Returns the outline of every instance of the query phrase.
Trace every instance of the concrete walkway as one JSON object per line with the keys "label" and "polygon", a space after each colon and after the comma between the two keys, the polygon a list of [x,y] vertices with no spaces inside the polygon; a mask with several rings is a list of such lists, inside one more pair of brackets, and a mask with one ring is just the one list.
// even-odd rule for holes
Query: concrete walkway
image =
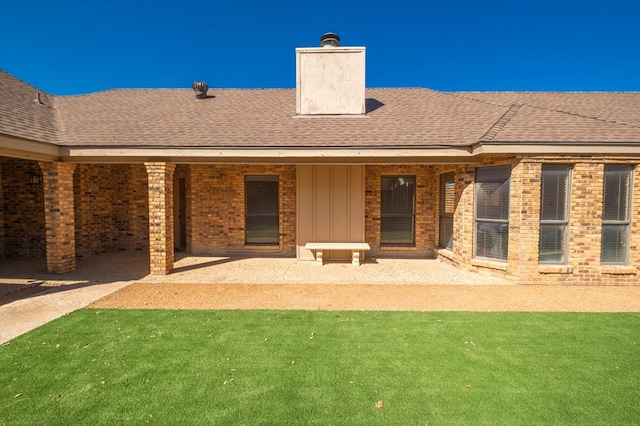
{"label": "concrete walkway", "polygon": [[59,275],[48,274],[43,261],[4,260],[0,262],[0,314],[0,345],[18,336],[57,318],[84,307],[101,298],[125,287],[139,279],[143,278],[147,275],[148,254],[135,252],[133,253],[110,253],[92,257],[85,261],[79,260],[77,270],[69,274]]}

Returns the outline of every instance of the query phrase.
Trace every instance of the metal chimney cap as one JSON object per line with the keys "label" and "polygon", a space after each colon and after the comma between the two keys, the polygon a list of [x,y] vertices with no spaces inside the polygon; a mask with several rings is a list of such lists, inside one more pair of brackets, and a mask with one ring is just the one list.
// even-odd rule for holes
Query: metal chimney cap
{"label": "metal chimney cap", "polygon": [[337,34],[330,32],[328,32],[321,36],[321,47],[339,47],[340,45],[340,38]]}
{"label": "metal chimney cap", "polygon": [[192,85],[192,89],[194,90],[196,98],[199,99],[206,99],[207,97],[208,86],[206,82],[202,81],[194,81]]}

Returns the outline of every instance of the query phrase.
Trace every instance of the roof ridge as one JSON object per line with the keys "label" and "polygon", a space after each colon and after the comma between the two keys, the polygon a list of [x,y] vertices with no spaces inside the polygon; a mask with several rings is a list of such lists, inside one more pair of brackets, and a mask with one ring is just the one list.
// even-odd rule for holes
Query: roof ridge
{"label": "roof ridge", "polygon": [[[467,96],[462,93],[470,93],[468,92],[442,92],[456,97],[464,99],[486,104],[505,107],[509,107],[513,105],[512,103],[507,103],[490,100],[483,99],[479,99],[471,96]],[[500,92],[495,92],[498,93]]]}
{"label": "roof ridge", "polygon": [[594,116],[590,116],[585,114],[581,114],[576,112],[567,111],[559,109],[545,107],[533,104],[525,103],[524,105],[532,108],[541,110],[545,110],[577,117],[594,120],[611,124],[620,125],[635,128],[640,128],[640,125],[635,124],[621,121],[613,120],[608,119]]}
{"label": "roof ridge", "polygon": [[[588,115],[570,111],[542,106],[535,103],[524,101],[526,102],[519,102],[520,106],[527,106],[536,109],[549,111],[573,116],[583,118],[595,120],[611,124],[621,125],[634,128],[640,128],[640,125],[622,121],[612,120],[600,117]],[[483,99],[479,99],[468,95],[473,92],[464,92],[466,95],[461,92],[450,92],[454,95],[466,99],[493,105],[509,107],[515,105],[497,101],[492,101]],[[564,92],[490,92],[493,93],[512,93],[516,94],[523,93],[566,93]],[[632,92],[592,92],[595,93],[634,93]],[[573,93],[592,93],[590,92],[570,92]],[[482,92],[474,92],[478,94]]]}
{"label": "roof ridge", "polygon": [[479,140],[482,141],[491,141],[497,134],[501,132],[506,125],[518,112],[523,105],[522,103],[513,103],[509,108],[489,129]]}

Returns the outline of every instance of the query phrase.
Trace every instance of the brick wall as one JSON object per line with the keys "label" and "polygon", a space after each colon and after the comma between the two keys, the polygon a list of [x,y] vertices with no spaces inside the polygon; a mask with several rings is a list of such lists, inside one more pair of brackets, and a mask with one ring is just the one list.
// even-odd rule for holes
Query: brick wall
{"label": "brick wall", "polygon": [[[521,284],[635,285],[640,284],[640,238],[640,221],[637,216],[640,211],[640,178],[637,166],[634,175],[633,214],[631,227],[630,256],[628,265],[600,265],[604,163],[638,164],[640,158],[604,156],[492,156],[484,158],[478,166],[511,165],[509,236],[509,256],[507,262],[474,259],[474,192],[475,166],[453,166],[455,172],[456,210],[454,214],[454,246],[452,251],[438,250],[439,254],[457,266],[470,270],[508,277]],[[546,163],[571,164],[572,168],[570,203],[569,242],[568,261],[566,265],[538,264],[541,175],[542,165]],[[436,171],[437,175],[453,169],[446,166],[437,166]]]}
{"label": "brick wall", "polygon": [[105,252],[111,249],[113,232],[112,215],[112,207],[113,191],[111,185],[111,167],[107,165],[78,165],[75,172],[74,183],[75,215],[76,225],[75,229],[76,249],[76,256],[82,257]]}
{"label": "brick wall", "polygon": [[[42,174],[40,168],[36,162],[6,158],[0,160],[0,167],[2,171],[0,190],[0,205],[2,209],[2,215],[3,255],[7,257],[27,258],[42,258],[46,257],[45,236],[45,227]],[[39,183],[30,183],[30,176],[38,176]]]}
{"label": "brick wall", "polygon": [[111,165],[112,179],[111,187],[113,191],[112,204],[113,241],[112,246],[114,250],[147,250],[149,246],[149,215],[147,185],[147,172],[143,163],[133,165]]}
{"label": "brick wall", "polygon": [[[519,262],[512,272],[517,276],[519,283],[530,284],[548,283],[554,284],[603,285],[640,285],[640,248],[637,241],[640,230],[638,214],[640,210],[640,179],[637,168],[634,173],[632,205],[631,239],[629,250],[629,263],[625,265],[601,265],[600,260],[602,221],[604,165],[608,163],[636,165],[640,159],[620,156],[529,156],[524,158],[522,163],[525,179],[525,189],[522,194],[523,206],[521,212],[512,210],[512,214],[520,214],[520,220],[523,225],[520,235]],[[538,264],[539,225],[540,215],[540,191],[542,163],[568,164],[572,166],[570,201],[568,259],[567,265]]]}
{"label": "brick wall", "polygon": [[[191,165],[187,181],[187,231],[188,251],[197,254],[259,253],[280,254],[287,256],[295,256],[296,230],[296,167],[281,165]],[[280,217],[280,241],[278,246],[245,246],[245,199],[244,188],[246,175],[262,175],[279,175]]]}
{"label": "brick wall", "polygon": [[81,257],[93,255],[113,250],[142,250],[148,248],[148,215],[147,174],[143,165],[103,165],[83,164],[77,166],[74,177],[74,189],[76,224],[76,255]]}
{"label": "brick wall", "polygon": [[[434,166],[416,165],[366,165],[365,170],[365,241],[370,244],[371,250],[370,254],[375,257],[433,257],[435,252],[437,233],[437,212],[438,182]],[[410,247],[402,246],[380,246],[380,214],[381,180],[382,176],[415,176],[416,181],[415,196],[415,245]]]}
{"label": "brick wall", "polygon": [[436,216],[434,223],[434,247],[439,247],[439,217],[440,189],[439,184],[441,175],[450,172],[454,172],[454,204],[453,227],[453,246],[451,251],[444,249],[437,249],[438,254],[446,253],[448,259],[456,265],[468,264],[473,257],[473,239],[467,237],[473,234],[474,227],[473,216],[473,184],[475,177],[475,166],[465,165],[441,165],[435,167],[435,175],[433,178],[434,182],[437,186],[434,191],[435,201],[436,204],[434,209]]}
{"label": "brick wall", "polygon": [[[604,156],[486,156],[479,165],[371,165],[365,166],[365,233],[374,257],[433,257],[440,254],[458,267],[479,272],[510,277],[522,284],[565,284],[614,285],[639,284],[640,248],[640,170],[635,169],[629,264],[620,266],[600,265],[600,254],[604,163],[638,164],[640,158]],[[296,230],[296,167],[280,165],[178,165],[173,176],[186,179],[187,250],[194,254],[262,253],[295,256]],[[111,250],[149,249],[149,202],[147,170],[140,165],[77,165],[74,176],[75,222],[75,242],[78,254],[85,256]],[[0,162],[0,256],[31,258],[45,256],[44,187],[41,168],[37,162],[4,158]],[[474,259],[474,183],[476,166],[512,165],[511,182],[509,257],[507,263]],[[541,170],[544,163],[572,164],[569,252],[567,265],[539,265],[538,260]],[[280,242],[278,246],[248,246],[244,244],[244,182],[245,175],[278,174],[280,183]],[[380,247],[380,186],[381,176],[416,176],[416,247]],[[455,172],[454,246],[452,251],[438,249],[439,174]],[[40,183],[29,183],[31,175],[40,177]]]}

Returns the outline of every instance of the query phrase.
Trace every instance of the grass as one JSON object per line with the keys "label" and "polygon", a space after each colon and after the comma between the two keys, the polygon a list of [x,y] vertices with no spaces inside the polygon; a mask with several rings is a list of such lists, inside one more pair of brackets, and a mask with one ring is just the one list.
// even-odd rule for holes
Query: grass
{"label": "grass", "polygon": [[640,314],[490,313],[426,313],[392,312],[96,310],[79,310],[18,338],[0,348],[0,425],[139,424],[369,424],[632,424],[640,421]]}

